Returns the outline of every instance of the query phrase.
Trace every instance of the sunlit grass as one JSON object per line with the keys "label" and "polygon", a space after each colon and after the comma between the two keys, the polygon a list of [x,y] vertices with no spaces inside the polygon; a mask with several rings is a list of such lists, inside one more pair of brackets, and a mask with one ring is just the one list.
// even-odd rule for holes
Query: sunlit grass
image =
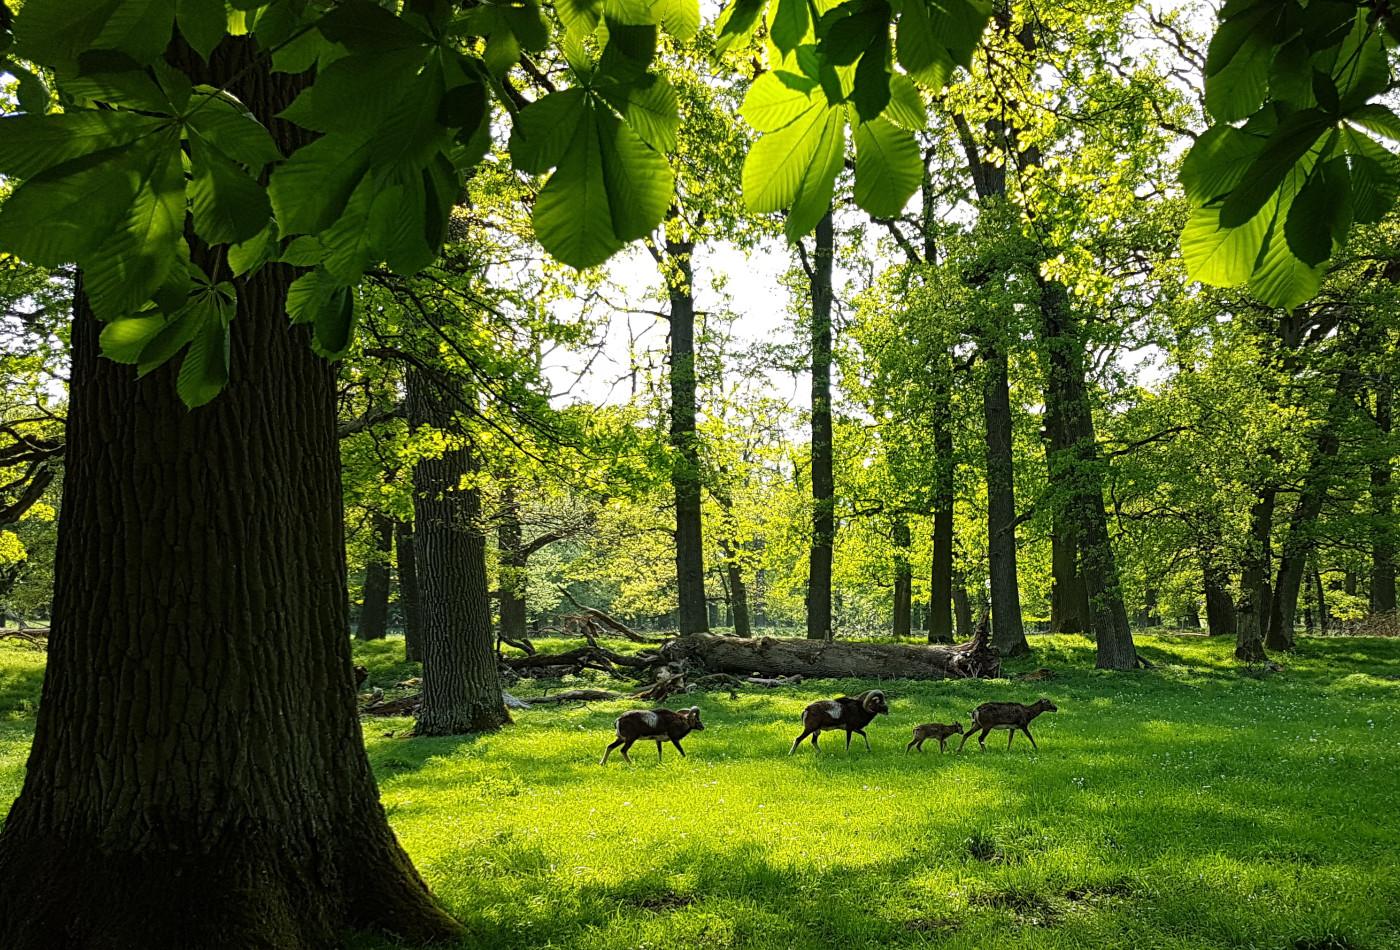
{"label": "sunlit grass", "polygon": [[[670,705],[700,704],[707,729],[685,740],[688,758],[639,742],[632,764],[596,765],[624,702],[517,712],[515,726],[492,736],[434,740],[387,738],[408,728],[406,719],[366,719],[367,742],[394,829],[437,894],[469,930],[468,947],[771,948],[889,947],[1400,948],[1400,733],[1400,641],[1305,639],[1284,672],[1261,680],[1239,674],[1224,641],[1161,637],[1141,641],[1157,668],[1129,675],[1093,672],[1091,647],[1079,637],[1042,637],[1010,674],[1045,665],[1058,673],[1050,682],[887,682],[893,714],[871,724],[872,754],[829,735],[820,754],[786,755],[805,702],[876,685],[866,681],[811,683],[800,688],[695,694]],[[958,718],[983,699],[1032,700],[1043,693],[1061,707],[1032,725],[1040,750],[993,735],[985,752],[903,754],[912,724]],[[0,802],[18,793],[24,729],[32,729],[32,713],[14,709],[38,695],[32,659],[0,644]],[[375,685],[388,687],[415,671],[397,660],[403,644],[393,640],[356,648]],[[561,684],[525,683],[512,688],[518,696]],[[393,946],[362,937],[356,948]]]}

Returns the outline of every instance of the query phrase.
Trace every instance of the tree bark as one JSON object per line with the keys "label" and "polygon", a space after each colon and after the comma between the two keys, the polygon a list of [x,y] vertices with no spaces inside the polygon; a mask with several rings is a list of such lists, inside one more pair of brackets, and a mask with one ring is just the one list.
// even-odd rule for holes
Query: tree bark
{"label": "tree bark", "polygon": [[1051,551],[1051,568],[1052,580],[1049,631],[1057,633],[1090,633],[1088,596],[1078,564],[1078,551],[1067,516],[1058,507],[1052,514]]}
{"label": "tree bark", "polygon": [[1223,636],[1235,632],[1236,622],[1234,605],[1228,590],[1228,577],[1224,569],[1218,563],[1213,552],[1207,552],[1203,557],[1202,571],[1208,635]]}
{"label": "tree bark", "polygon": [[1380,435],[1380,446],[1370,465],[1371,504],[1374,518],[1370,588],[1370,609],[1377,613],[1394,611],[1396,607],[1396,588],[1394,488],[1392,482],[1391,436],[1393,425],[1393,382],[1390,376],[1382,374],[1375,386],[1375,422]]}
{"label": "tree bark", "polygon": [[1324,587],[1320,572],[1314,568],[1312,573],[1317,611],[1317,625],[1319,634],[1324,635],[1328,632],[1328,612]]}
{"label": "tree bark", "polygon": [[906,638],[910,636],[912,628],[912,575],[908,552],[911,540],[908,522],[905,516],[901,514],[897,517],[893,527],[894,562],[892,634],[897,638]]}
{"label": "tree bark", "polygon": [[414,531],[411,523],[397,522],[395,530],[396,571],[397,575],[400,610],[403,622],[405,646],[405,659],[410,662],[422,662],[421,642],[422,630],[419,587],[417,570]]}
{"label": "tree bark", "polygon": [[729,543],[725,542],[723,546],[723,553],[726,559],[726,573],[735,635],[741,637],[749,637],[752,631],[750,617],[748,592],[735,552]]}
{"label": "tree bark", "polygon": [[667,282],[670,307],[670,333],[671,445],[675,454],[671,474],[676,510],[676,557],[680,634],[685,635],[709,631],[709,620],[704,581],[701,468],[696,420],[696,379],[694,337],[695,318],[692,261],[694,242],[668,239],[663,275]]}
{"label": "tree bark", "polygon": [[479,491],[471,482],[478,468],[458,417],[466,398],[459,381],[445,373],[411,365],[407,373],[407,401],[411,432],[427,426],[444,433],[449,444],[440,456],[419,459],[413,471],[417,566],[422,598],[423,700],[417,715],[416,733],[427,737],[495,730],[510,720],[502,702],[494,645]]}
{"label": "tree bark", "polygon": [[984,385],[988,503],[989,569],[991,584],[992,644],[1005,658],[1029,654],[1029,647],[1024,634],[1019,596],[1015,526],[1014,470],[1012,451],[1012,432],[1007,357],[1001,349],[989,343],[984,343],[983,357],[988,375]]}
{"label": "tree bark", "polygon": [[956,634],[959,640],[966,640],[972,636],[973,629],[972,608],[962,572],[957,570],[953,576],[953,583],[951,595],[956,621]]}
{"label": "tree bark", "polygon": [[809,290],[811,306],[812,432],[811,450],[813,509],[813,533],[810,550],[807,598],[807,635],[809,639],[830,640],[833,633],[832,600],[832,561],[835,532],[835,509],[833,459],[834,450],[830,387],[832,340],[832,313],[834,233],[831,209],[817,223]]}
{"label": "tree bark", "polygon": [[1331,466],[1340,448],[1339,429],[1344,415],[1356,390],[1358,379],[1354,372],[1343,370],[1328,406],[1326,419],[1316,438],[1312,455],[1283,545],[1269,610],[1265,646],[1271,650],[1292,650],[1294,646],[1294,624],[1298,595],[1307,559],[1316,545],[1312,529],[1325,501],[1332,479]]}
{"label": "tree bark", "polygon": [[[927,631],[929,643],[947,643],[953,640],[953,561],[955,494],[955,465],[951,402],[952,364],[946,349],[940,355],[940,361],[934,372],[932,421],[934,456],[933,534],[930,597]],[[970,627],[959,624],[958,634],[965,638],[970,636]]]}
{"label": "tree bark", "polygon": [[394,524],[390,518],[379,512],[372,512],[371,517],[371,527],[374,537],[373,558],[367,562],[357,636],[362,640],[382,639],[386,636],[390,579],[389,560],[392,555]]}
{"label": "tree bark", "polygon": [[[334,368],[311,353],[308,327],[287,327],[284,299],[295,270],[273,263],[238,280],[238,312],[231,326],[230,382],[223,395],[193,412],[176,398],[177,361],[138,379],[133,368],[99,358],[99,329],[78,286],[74,320],[65,484],[55,572],[54,633],[24,786],[0,834],[0,946],[21,950],[63,947],[326,947],[341,944],[345,927],[384,929],[414,943],[453,938],[461,929],[439,910],[388,826],[364,749],[356,711],[349,647]],[[274,116],[298,93],[302,82],[255,64],[250,42],[225,41],[196,81],[226,83],[291,148],[296,142]],[[196,245],[193,259],[208,267],[212,256]]]}
{"label": "tree bark", "polygon": [[997,675],[1000,665],[992,652],[980,653],[975,663],[968,658],[973,655],[963,648],[918,645],[842,642],[822,643],[806,639],[765,637],[754,639],[712,636],[696,636],[673,639],[661,648],[661,657],[668,662],[698,664],[709,672],[769,676],[801,675],[805,678],[872,678],[931,679]]}
{"label": "tree bark", "polygon": [[1251,510],[1249,543],[1244,560],[1242,580],[1242,600],[1237,615],[1237,633],[1236,658],[1246,662],[1260,662],[1266,659],[1264,640],[1271,594],[1270,584],[1271,540],[1277,489],[1269,486],[1260,490]]}
{"label": "tree bark", "polygon": [[497,530],[499,577],[498,587],[499,591],[500,634],[503,639],[520,640],[526,638],[526,565],[518,500],[513,486],[507,483],[503,491],[502,508]]}

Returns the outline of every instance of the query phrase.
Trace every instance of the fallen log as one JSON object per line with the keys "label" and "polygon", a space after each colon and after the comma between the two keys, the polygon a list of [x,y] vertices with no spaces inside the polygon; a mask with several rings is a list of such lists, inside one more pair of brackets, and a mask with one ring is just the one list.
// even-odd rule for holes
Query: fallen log
{"label": "fallen log", "polygon": [[545,654],[537,653],[529,656],[505,658],[502,662],[517,673],[551,667],[570,667],[578,669],[592,668],[605,672],[615,672],[615,666],[631,669],[645,669],[656,663],[656,658],[650,654],[625,655],[600,647],[588,646],[556,654]]}
{"label": "fallen log", "polygon": [[542,696],[524,698],[524,702],[534,705],[553,703],[603,701],[610,701],[624,698],[624,694],[608,690],[590,689],[572,689]]}
{"label": "fallen log", "polygon": [[778,638],[739,638],[710,635],[692,635],[674,639],[661,646],[660,656],[671,663],[712,672],[765,677],[801,676],[807,678],[866,678],[893,679],[992,678],[1000,674],[1000,657],[988,646],[986,634],[981,628],[970,643],[952,647],[882,644]]}
{"label": "fallen log", "polygon": [[609,629],[625,638],[634,642],[656,644],[663,643],[664,639],[649,638],[637,633],[625,624],[600,609],[587,606],[578,601],[567,588],[560,586],[559,590],[585,617],[593,620],[603,627]]}

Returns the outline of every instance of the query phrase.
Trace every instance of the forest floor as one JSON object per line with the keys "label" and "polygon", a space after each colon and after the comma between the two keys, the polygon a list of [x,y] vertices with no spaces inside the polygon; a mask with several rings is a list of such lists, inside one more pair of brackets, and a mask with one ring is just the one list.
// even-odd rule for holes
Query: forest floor
{"label": "forest floor", "polygon": [[[430,885],[471,934],[466,946],[500,948],[956,948],[1272,948],[1302,950],[1400,948],[1400,639],[1304,639],[1283,672],[1259,679],[1239,673],[1227,642],[1198,637],[1139,637],[1156,669],[1130,674],[1095,673],[1092,646],[1078,637],[1034,637],[1035,657],[1009,665],[1009,676],[1043,666],[1057,673],[1049,682],[885,682],[893,713],[870,726],[873,753],[829,735],[821,753],[786,754],[807,701],[876,686],[862,681],[813,682],[797,688],[697,694],[669,705],[699,704],[707,729],[686,739],[687,759],[639,742],[630,766],[614,756],[605,769],[596,764],[626,702],[519,711],[514,726],[494,736],[432,740],[387,738],[410,727],[409,719],[365,719],[367,742],[392,824]],[[985,752],[904,754],[912,724],[966,719],[969,707],[988,699],[1032,700],[1043,694],[1061,708],[1034,723],[1039,753],[1019,737],[1011,749],[994,733]],[[0,814],[19,790],[40,684],[43,655],[21,644],[0,641]],[[415,672],[399,661],[402,642],[355,645],[374,685],[389,687]],[[559,683],[513,686],[522,697]],[[360,950],[394,945],[361,937]]]}

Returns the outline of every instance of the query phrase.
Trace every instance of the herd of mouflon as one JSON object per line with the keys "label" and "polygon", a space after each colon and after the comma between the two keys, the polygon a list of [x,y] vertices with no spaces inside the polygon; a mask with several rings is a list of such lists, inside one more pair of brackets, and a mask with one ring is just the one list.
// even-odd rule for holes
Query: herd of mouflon
{"label": "herd of mouflon", "polygon": [[[1038,749],[1029,729],[1030,722],[1043,712],[1056,712],[1057,708],[1050,700],[1042,698],[1029,705],[1011,702],[985,702],[971,712],[971,726],[965,732],[960,723],[926,723],[913,727],[913,737],[905,749],[922,751],[925,740],[936,739],[942,753],[950,736],[962,735],[959,752],[970,737],[977,733],[978,745],[985,750],[985,739],[994,728],[1008,730],[1008,749],[1017,731],[1023,732],[1034,748]],[[804,709],[801,718],[803,730],[793,742],[789,754],[797,751],[799,745],[810,736],[813,749],[819,749],[818,738],[823,731],[845,731],[846,749],[850,748],[852,735],[860,735],[870,750],[869,740],[864,730],[877,715],[890,713],[884,691],[870,690],[853,697],[846,696],[813,702]],[[628,711],[616,720],[616,738],[606,749],[600,764],[605,764],[613,749],[619,749],[624,760],[631,762],[628,751],[637,740],[655,741],[660,761],[664,742],[670,741],[684,758],[685,753],[680,743],[690,732],[704,729],[698,705],[681,710],[659,709]]]}

